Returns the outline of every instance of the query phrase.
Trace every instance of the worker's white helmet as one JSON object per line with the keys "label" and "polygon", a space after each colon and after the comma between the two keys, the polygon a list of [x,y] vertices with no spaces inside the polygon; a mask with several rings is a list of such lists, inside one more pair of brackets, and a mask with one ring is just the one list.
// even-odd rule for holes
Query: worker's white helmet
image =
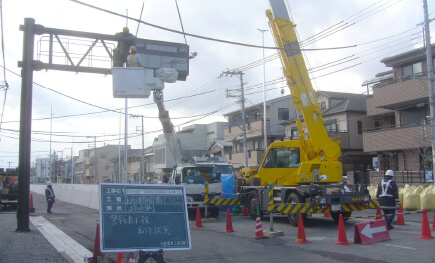
{"label": "worker's white helmet", "polygon": [[385,174],[385,176],[389,176],[394,177],[394,171],[390,170],[387,170]]}

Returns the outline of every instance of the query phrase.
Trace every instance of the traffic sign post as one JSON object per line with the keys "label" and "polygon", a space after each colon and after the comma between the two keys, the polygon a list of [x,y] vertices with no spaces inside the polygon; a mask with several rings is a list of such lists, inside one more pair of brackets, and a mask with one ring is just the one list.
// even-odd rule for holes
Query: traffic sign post
{"label": "traffic sign post", "polygon": [[143,185],[121,184],[100,184],[100,246],[102,252],[154,252],[160,250],[184,250],[191,249],[191,244],[185,193],[184,186],[166,185]]}
{"label": "traffic sign post", "polygon": [[373,243],[390,239],[389,233],[387,229],[387,225],[385,220],[376,220],[374,221],[360,223],[355,225],[355,229],[354,242],[356,244],[366,244]]}

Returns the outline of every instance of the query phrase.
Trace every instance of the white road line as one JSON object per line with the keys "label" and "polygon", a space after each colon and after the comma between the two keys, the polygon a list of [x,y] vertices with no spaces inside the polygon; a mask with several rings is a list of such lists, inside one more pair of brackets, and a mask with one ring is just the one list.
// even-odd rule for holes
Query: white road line
{"label": "white road line", "polygon": [[30,217],[30,220],[32,223],[44,236],[56,249],[58,251],[65,254],[74,262],[80,263],[83,262],[84,256],[91,257],[93,253],[85,248],[63,232],[40,215],[36,217]]}
{"label": "white road line", "polygon": [[403,248],[403,249],[416,250],[416,248],[409,247],[397,245],[386,244],[378,243],[380,245],[392,247]]}

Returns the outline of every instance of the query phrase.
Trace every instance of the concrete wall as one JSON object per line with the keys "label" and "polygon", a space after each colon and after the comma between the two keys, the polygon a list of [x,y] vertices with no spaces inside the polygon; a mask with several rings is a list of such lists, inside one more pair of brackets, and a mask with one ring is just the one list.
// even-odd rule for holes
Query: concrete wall
{"label": "concrete wall", "polygon": [[[53,184],[53,189],[56,196],[56,199],[62,201],[78,205],[84,206],[90,208],[99,210],[99,190],[98,185],[76,184]],[[30,184],[30,190],[35,193],[45,195],[45,191],[46,185],[40,184]]]}

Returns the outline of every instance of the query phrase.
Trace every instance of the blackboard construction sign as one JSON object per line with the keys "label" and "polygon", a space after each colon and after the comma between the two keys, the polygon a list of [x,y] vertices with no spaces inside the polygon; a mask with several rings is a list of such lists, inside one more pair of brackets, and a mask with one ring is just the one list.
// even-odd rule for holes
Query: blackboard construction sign
{"label": "blackboard construction sign", "polygon": [[100,246],[102,252],[123,252],[169,250],[186,250],[191,249],[191,243],[185,192],[184,186],[174,185],[160,185],[118,184],[100,184]]}

